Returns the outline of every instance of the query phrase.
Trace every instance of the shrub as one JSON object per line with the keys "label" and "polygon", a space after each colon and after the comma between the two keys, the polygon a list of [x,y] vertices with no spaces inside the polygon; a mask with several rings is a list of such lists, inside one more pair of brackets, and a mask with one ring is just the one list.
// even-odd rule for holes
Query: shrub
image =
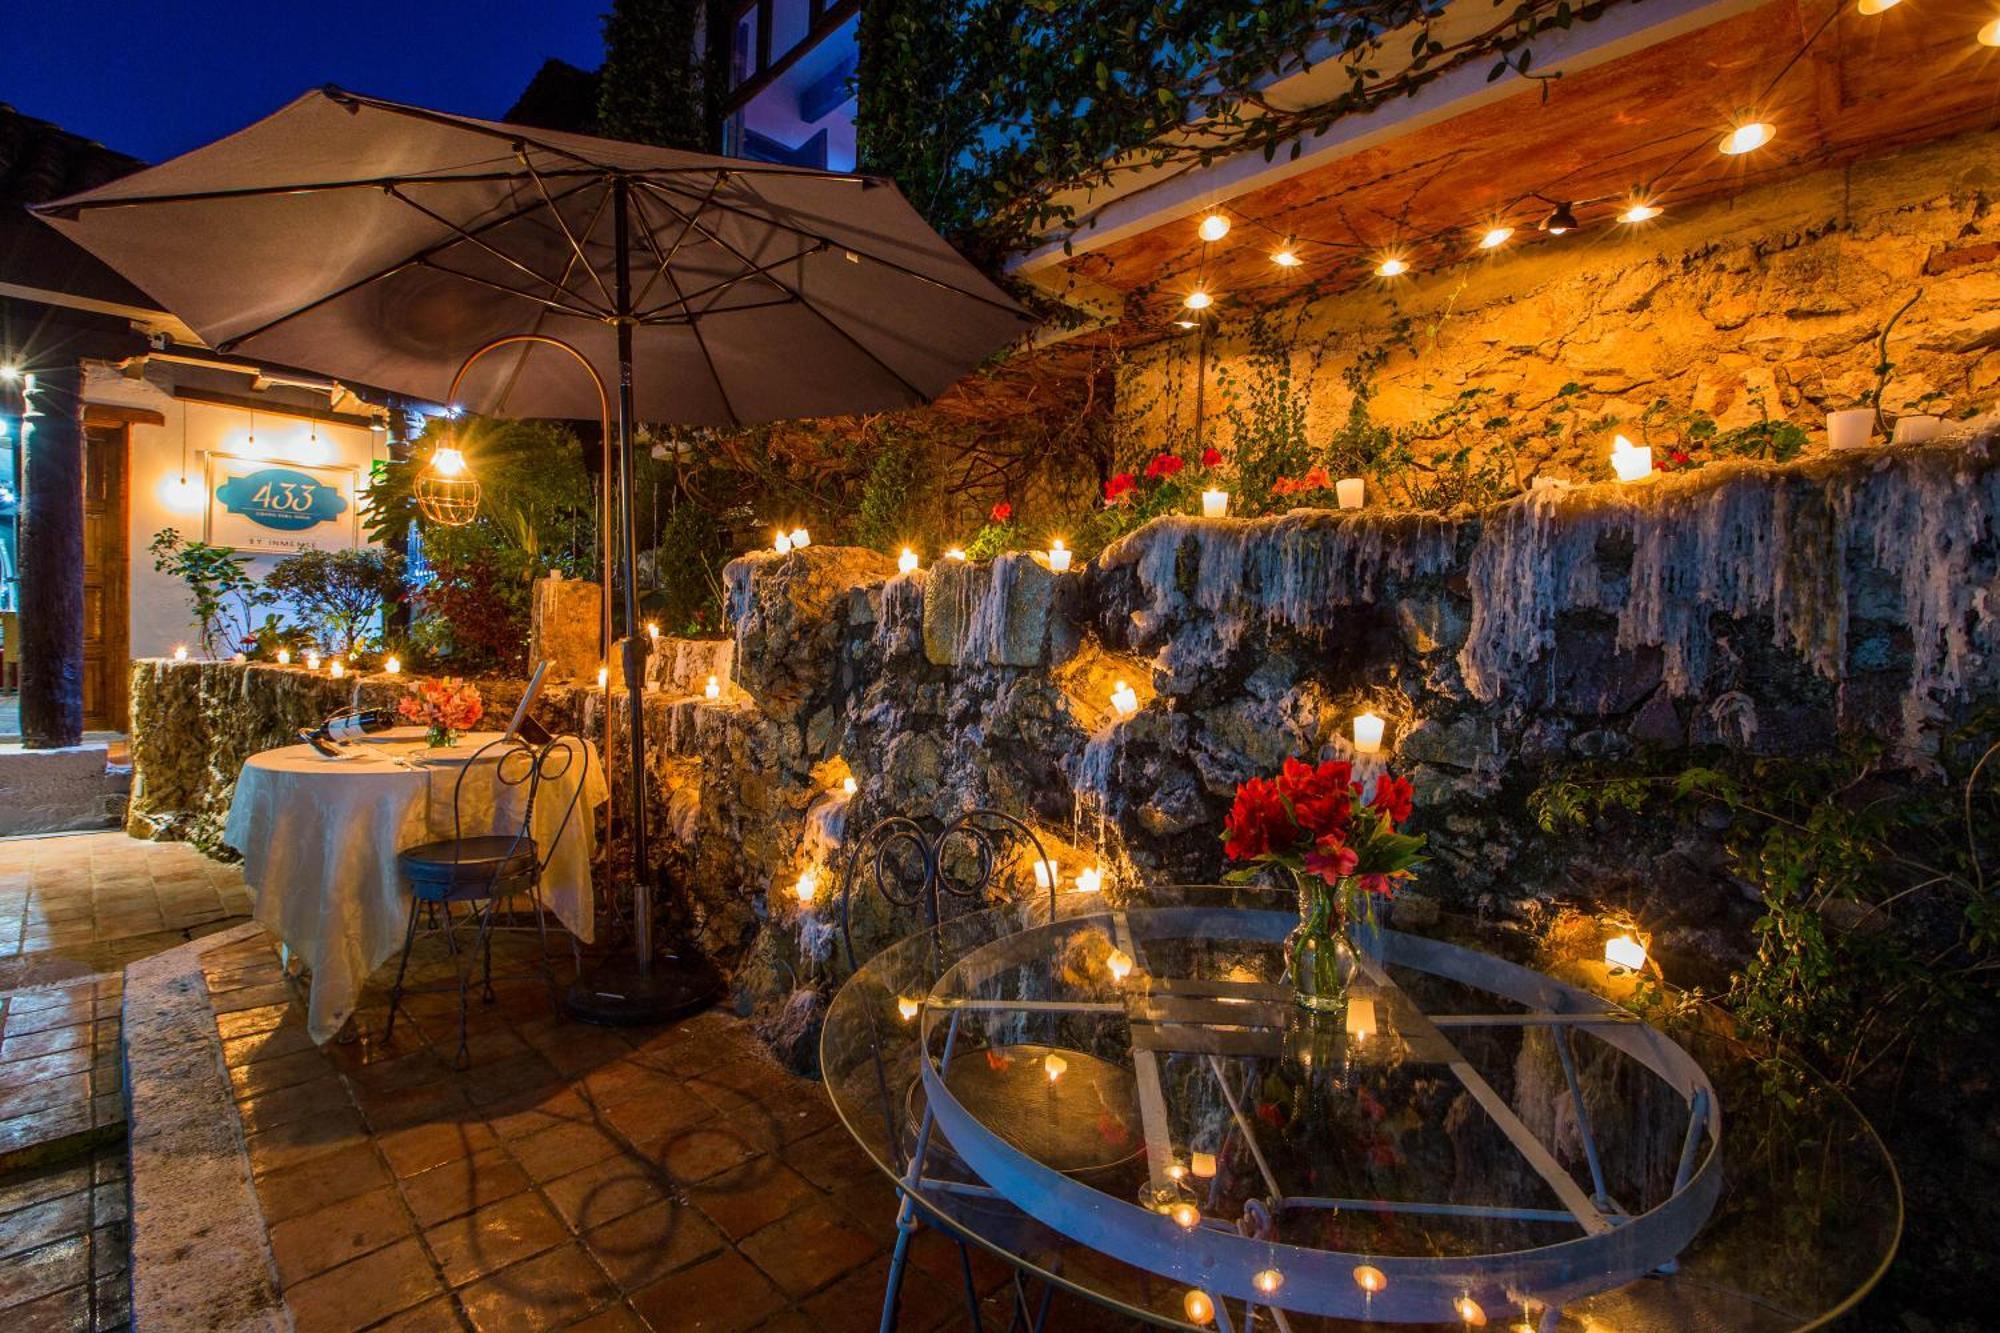
{"label": "shrub", "polygon": [[402,561],[397,555],[377,548],[359,548],[334,552],[305,551],[279,561],[264,581],[267,591],[290,602],[301,621],[309,627],[324,648],[350,655],[363,640],[364,627],[401,588]]}

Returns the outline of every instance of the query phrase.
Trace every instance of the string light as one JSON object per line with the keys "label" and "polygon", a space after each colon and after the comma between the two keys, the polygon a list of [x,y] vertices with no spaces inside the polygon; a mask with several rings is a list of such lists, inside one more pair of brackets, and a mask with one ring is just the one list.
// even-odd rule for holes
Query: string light
{"label": "string light", "polygon": [[1504,244],[1513,234],[1513,228],[1508,226],[1495,226],[1486,231],[1479,242],[1480,248],[1489,250],[1497,248]]}
{"label": "string light", "polygon": [[1389,257],[1381,261],[1375,271],[1377,275],[1386,278],[1392,278],[1406,273],[1409,267],[1408,263],[1400,257]]}
{"label": "string light", "polygon": [[1858,0],[1857,12],[1865,16],[1873,16],[1884,12],[1897,4],[1900,0]]}
{"label": "string light", "polygon": [[1292,248],[1288,245],[1272,254],[1271,259],[1274,264],[1282,268],[1294,268],[1300,266],[1303,262]]}
{"label": "string light", "polygon": [[1209,308],[1212,304],[1213,298],[1205,290],[1197,288],[1187,294],[1183,301],[1184,308],[1197,311]]}
{"label": "string light", "polygon": [[1553,236],[1560,236],[1578,228],[1579,224],[1570,203],[1566,202],[1557,202],[1549,215],[1539,226]]}
{"label": "string light", "polygon": [[1213,213],[1203,218],[1199,225],[1198,233],[1203,241],[1211,243],[1222,240],[1229,232],[1231,225],[1227,217],[1219,213]]}
{"label": "string light", "polygon": [[1723,137],[1718,146],[1721,154],[1733,156],[1746,154],[1769,143],[1775,137],[1775,128],[1767,122],[1753,121],[1735,126]]}
{"label": "string light", "polygon": [[1977,33],[1977,40],[1980,44],[1990,47],[2000,47],[2000,18],[1995,18],[1983,26]]}
{"label": "string light", "polygon": [[1617,216],[1619,222],[1629,224],[1642,223],[1660,215],[1663,210],[1657,206],[1646,202],[1635,202]]}

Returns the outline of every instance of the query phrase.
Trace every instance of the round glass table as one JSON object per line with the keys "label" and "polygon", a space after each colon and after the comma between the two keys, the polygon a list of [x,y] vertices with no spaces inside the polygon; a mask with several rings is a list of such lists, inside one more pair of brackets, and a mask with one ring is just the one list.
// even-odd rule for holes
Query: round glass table
{"label": "round glass table", "polygon": [[1793,1072],[1781,1085],[1710,1009],[1670,1004],[1656,1027],[1620,1003],[1636,985],[1593,964],[1542,965],[1522,932],[1447,917],[1420,932],[1377,930],[1362,939],[1345,1011],[1311,1016],[1290,1001],[1281,943],[1297,918],[1279,896],[1250,889],[1177,885],[1108,896],[1070,894],[966,913],[887,948],[861,965],[830,1004],[822,1040],[823,1075],[840,1117],[905,1199],[890,1307],[907,1233],[919,1221],[1000,1256],[1048,1293],[1065,1292],[1140,1320],[1172,1327],[1314,1329],[1364,1323],[1547,1330],[1773,1330],[1811,1327],[1846,1312],[1884,1271],[1901,1230],[1901,1198],[1893,1167],[1873,1131],[1842,1096]]}

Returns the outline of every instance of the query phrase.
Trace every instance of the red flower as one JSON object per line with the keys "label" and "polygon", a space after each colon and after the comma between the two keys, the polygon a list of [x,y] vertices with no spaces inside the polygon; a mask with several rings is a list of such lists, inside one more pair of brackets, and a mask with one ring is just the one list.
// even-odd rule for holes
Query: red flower
{"label": "red flower", "polygon": [[991,522],[1002,525],[1012,519],[1013,513],[1013,508],[1011,504],[1005,501],[997,502],[992,508],[989,517]]}
{"label": "red flower", "polygon": [[1351,778],[1351,765],[1345,761],[1326,761],[1316,767],[1295,758],[1287,758],[1283,764],[1278,782],[1279,790],[1291,804],[1297,826],[1316,841],[1331,835],[1344,836],[1350,818],[1355,792]]}
{"label": "red flower", "polygon": [[1260,1101],[1256,1109],[1256,1116],[1273,1127],[1280,1128],[1284,1125],[1285,1117],[1283,1110],[1276,1101]]}
{"label": "red flower", "polygon": [[1223,460],[1223,456],[1219,450],[1209,447],[1202,452],[1201,459],[1201,466],[1205,468],[1213,468],[1219,466]]}
{"label": "red flower", "polygon": [[1125,471],[1117,474],[1104,485],[1104,497],[1107,504],[1121,503],[1136,488],[1136,481],[1132,474]]}
{"label": "red flower", "polygon": [[1358,877],[1356,882],[1362,890],[1386,899],[1393,896],[1396,876],[1388,874],[1366,874]]}
{"label": "red flower", "polygon": [[1271,852],[1288,848],[1297,833],[1276,781],[1253,777],[1238,787],[1232,808],[1225,822],[1225,855],[1232,860],[1251,860]]}
{"label": "red flower", "polygon": [[1388,773],[1383,773],[1378,777],[1371,805],[1378,811],[1386,815],[1392,824],[1399,825],[1410,818],[1413,808],[1413,785],[1408,779],[1398,778]]}
{"label": "red flower", "polygon": [[1184,462],[1179,456],[1165,451],[1154,457],[1148,464],[1145,470],[1146,477],[1151,481],[1173,476],[1183,468]]}
{"label": "red flower", "polygon": [[1330,884],[1337,884],[1352,874],[1359,861],[1358,853],[1339,836],[1330,834],[1320,839],[1313,850],[1304,857],[1304,865],[1308,871],[1319,876]]}

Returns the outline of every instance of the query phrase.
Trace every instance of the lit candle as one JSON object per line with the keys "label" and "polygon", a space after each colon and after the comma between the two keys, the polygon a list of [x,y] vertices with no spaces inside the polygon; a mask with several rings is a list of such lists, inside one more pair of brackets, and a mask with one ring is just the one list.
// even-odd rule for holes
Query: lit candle
{"label": "lit candle", "polygon": [[1388,1285],[1386,1275],[1379,1268],[1364,1264],[1353,1268],[1353,1279],[1361,1289],[1371,1295],[1381,1292]]}
{"label": "lit candle", "polygon": [[1385,729],[1385,719],[1371,712],[1364,712],[1353,719],[1352,727],[1355,751],[1359,754],[1367,755],[1379,753],[1382,747]]}
{"label": "lit candle", "polygon": [[1060,573],[1069,571],[1071,561],[1071,553],[1060,538],[1052,539],[1047,556],[1048,563],[1052,572]]}
{"label": "lit candle", "polygon": [[1201,1289],[1190,1289],[1184,1298],[1184,1312],[1191,1323],[1198,1325],[1206,1325],[1213,1321],[1215,1311],[1212,1299]]}
{"label": "lit candle", "polygon": [[1127,716],[1137,711],[1139,702],[1137,694],[1124,680],[1118,680],[1110,697],[1115,712],[1120,716]]}
{"label": "lit candle", "polygon": [[1060,881],[1061,873],[1059,864],[1051,859],[1034,862],[1033,868],[1037,887],[1043,889],[1049,888]]}
{"label": "lit candle", "polygon": [[774,540],[774,549],[776,553],[781,555],[789,553],[793,548],[793,544],[789,535],[781,530],[776,533]]}
{"label": "lit candle", "polygon": [[1187,1167],[1178,1160],[1174,1160],[1167,1166],[1166,1173],[1169,1179],[1177,1184],[1184,1180],[1187,1174]]}
{"label": "lit candle", "polygon": [[809,905],[815,900],[817,889],[817,879],[814,870],[809,867],[801,872],[795,884],[795,896],[802,905]]}
{"label": "lit candle", "polygon": [[1485,1327],[1487,1318],[1482,1306],[1468,1295],[1462,1295],[1454,1301],[1454,1309],[1460,1319],[1469,1327]]}
{"label": "lit candle", "polygon": [[1346,1009],[1346,1032],[1358,1043],[1363,1043],[1376,1034],[1376,1007],[1372,998],[1356,996],[1349,998]]}
{"label": "lit candle", "polygon": [[660,634],[660,630],[657,622],[648,622],[647,627],[647,631],[650,639],[656,644]]}
{"label": "lit candle", "polygon": [[1077,872],[1075,884],[1078,892],[1089,893],[1101,892],[1102,885],[1102,869],[1096,866],[1089,866]]}
{"label": "lit candle", "polygon": [[1604,949],[1604,958],[1607,965],[1617,972],[1637,973],[1645,967],[1648,955],[1644,945],[1629,933],[1623,933],[1606,941]]}
{"label": "lit candle", "polygon": [[1284,1279],[1282,1273],[1274,1268],[1267,1268],[1253,1275],[1253,1284],[1260,1293],[1268,1296],[1276,1293],[1283,1284]]}
{"label": "lit candle", "polygon": [[1168,1213],[1175,1223],[1187,1231],[1191,1231],[1200,1224],[1201,1216],[1199,1208],[1191,1202],[1182,1201],[1172,1206]]}
{"label": "lit candle", "polygon": [[803,527],[796,527],[789,534],[790,547],[794,550],[803,550],[810,546],[811,540],[807,529]]}
{"label": "lit candle", "polygon": [[344,677],[345,669],[343,661],[337,657],[329,664],[329,676],[336,679]]}
{"label": "lit candle", "polygon": [[1633,482],[1649,477],[1652,473],[1652,452],[1650,446],[1635,446],[1621,434],[1615,437],[1611,461],[1616,477],[1622,482]]}
{"label": "lit candle", "polygon": [[1195,1151],[1190,1154],[1191,1174],[1199,1179],[1211,1179],[1217,1174],[1217,1160],[1215,1154],[1209,1152]]}
{"label": "lit candle", "polygon": [[914,1019],[920,1011],[920,1004],[918,1000],[904,996],[898,998],[897,1004],[899,1013],[904,1022],[908,1022]]}
{"label": "lit candle", "polygon": [[1134,963],[1132,957],[1121,950],[1114,948],[1106,958],[1106,967],[1115,983],[1121,983],[1131,971]]}
{"label": "lit candle", "polygon": [[1061,1056],[1052,1052],[1045,1057],[1043,1064],[1046,1075],[1051,1085],[1055,1084],[1067,1069],[1067,1061]]}
{"label": "lit candle", "polygon": [[282,665],[288,665],[291,660],[291,654],[289,649],[281,647],[278,651],[276,657],[277,662]]}
{"label": "lit candle", "polygon": [[1201,494],[1204,518],[1220,518],[1226,516],[1229,502],[1229,492],[1221,490],[1204,490]]}
{"label": "lit candle", "polygon": [[966,553],[962,549],[955,547],[950,547],[945,553],[945,558],[949,560],[962,562],[967,559]]}
{"label": "lit candle", "polygon": [[858,782],[854,777],[848,776],[843,780],[842,787],[843,791],[848,795],[852,796],[858,792]]}
{"label": "lit candle", "polygon": [[911,548],[905,547],[901,552],[898,563],[899,573],[908,574],[917,570],[920,562],[918,557]]}
{"label": "lit candle", "polygon": [[384,661],[384,671],[388,674],[401,674],[402,666],[398,657],[391,655]]}
{"label": "lit candle", "polygon": [[596,684],[599,689],[604,689],[608,686],[609,674],[607,665],[600,665],[596,678]]}
{"label": "lit candle", "polygon": [[1365,495],[1365,487],[1363,478],[1340,478],[1335,485],[1338,507],[1344,510],[1357,510],[1363,507]]}
{"label": "lit candle", "polygon": [[316,651],[309,651],[306,658],[305,665],[310,670],[316,671],[319,667],[320,663],[320,657]]}
{"label": "lit candle", "polygon": [[245,653],[239,651],[232,654],[230,661],[234,664],[243,664],[247,662],[247,657]]}
{"label": "lit candle", "polygon": [[172,655],[175,662],[184,662],[188,660],[189,653],[187,648],[184,644],[174,647]]}
{"label": "lit candle", "polygon": [[720,691],[719,678],[712,674],[708,679],[704,691],[707,698],[713,700],[719,697]]}

